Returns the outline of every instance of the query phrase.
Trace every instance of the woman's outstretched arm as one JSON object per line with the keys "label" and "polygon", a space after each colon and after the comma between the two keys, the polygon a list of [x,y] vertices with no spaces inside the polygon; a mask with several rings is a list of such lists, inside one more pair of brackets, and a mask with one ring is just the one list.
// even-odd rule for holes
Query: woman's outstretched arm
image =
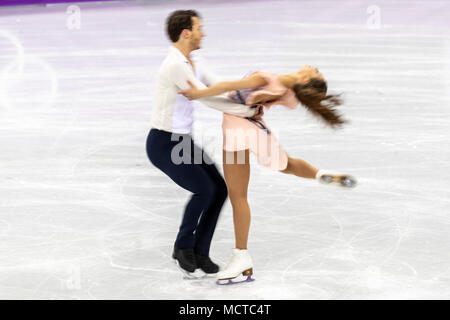
{"label": "woman's outstretched arm", "polygon": [[219,95],[226,92],[236,90],[250,89],[255,88],[266,85],[267,81],[261,76],[257,73],[255,73],[250,76],[246,78],[240,80],[219,82],[207,88],[203,89],[197,89],[189,80],[188,83],[191,88],[186,90],[180,91],[179,94],[183,94],[185,96],[190,100]]}

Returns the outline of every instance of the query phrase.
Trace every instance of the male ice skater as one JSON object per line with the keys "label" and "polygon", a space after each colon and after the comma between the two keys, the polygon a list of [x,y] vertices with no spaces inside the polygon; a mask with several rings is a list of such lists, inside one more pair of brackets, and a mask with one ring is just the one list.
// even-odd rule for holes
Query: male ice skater
{"label": "male ice skater", "polygon": [[[191,52],[200,48],[201,39],[205,36],[200,17],[194,10],[180,10],[172,13],[167,19],[167,32],[172,44],[169,49],[169,53],[159,69],[151,122],[152,128],[147,139],[147,153],[151,163],[162,171],[181,187],[193,193],[184,209],[184,214],[174,246],[173,257],[179,266],[189,277],[193,277],[195,270],[199,268],[207,274],[217,273],[220,267],[209,259],[209,251],[212,238],[221,209],[227,197],[227,188],[224,180],[211,160],[192,140],[191,133],[193,118],[193,103],[178,92],[190,88],[188,80],[198,88],[203,88],[216,82],[215,77],[202,63],[193,56]],[[253,109],[241,104],[235,104],[225,96],[199,99],[203,104],[223,112],[244,117],[258,117],[260,109]],[[178,156],[187,161],[173,161],[172,148],[180,142],[180,138],[184,141],[188,139],[190,148],[183,148]],[[201,163],[197,163],[199,159],[201,154]]]}

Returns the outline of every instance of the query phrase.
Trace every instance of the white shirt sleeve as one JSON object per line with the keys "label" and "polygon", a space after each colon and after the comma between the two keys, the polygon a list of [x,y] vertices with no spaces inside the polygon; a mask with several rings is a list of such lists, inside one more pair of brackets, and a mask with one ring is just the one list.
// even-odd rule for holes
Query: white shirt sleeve
{"label": "white shirt sleeve", "polygon": [[[258,111],[242,104],[235,103],[224,94],[218,96],[201,98],[197,100],[203,104],[214,109],[230,114],[243,117],[251,117]],[[169,67],[169,79],[181,90],[189,89],[188,80],[195,85],[199,89],[203,89],[207,87],[204,84],[196,78],[194,74],[187,64],[181,63],[175,63]]]}
{"label": "white shirt sleeve", "polygon": [[201,58],[200,63],[201,61],[201,69],[202,77],[201,81],[208,86],[210,86],[221,81],[220,77],[219,77],[213,72],[208,63],[204,58]]}

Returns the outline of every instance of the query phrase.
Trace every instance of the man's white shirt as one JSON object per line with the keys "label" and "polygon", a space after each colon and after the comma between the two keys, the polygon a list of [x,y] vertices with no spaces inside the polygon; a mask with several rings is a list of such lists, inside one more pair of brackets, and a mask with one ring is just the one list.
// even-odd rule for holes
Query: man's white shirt
{"label": "man's white shirt", "polygon": [[[190,88],[187,79],[199,89],[203,89],[217,82],[218,78],[213,74],[204,62],[193,54],[189,57],[194,63],[195,69],[195,73],[187,58],[174,46],[170,46],[168,55],[163,62],[158,72],[157,79],[157,84],[154,98],[151,123],[153,128],[175,133],[184,134],[191,133],[192,129],[194,109],[193,102],[177,92]],[[250,117],[255,114],[255,110],[244,105],[235,103],[224,94],[219,96],[202,98],[197,100],[206,105],[219,111],[243,117]]]}

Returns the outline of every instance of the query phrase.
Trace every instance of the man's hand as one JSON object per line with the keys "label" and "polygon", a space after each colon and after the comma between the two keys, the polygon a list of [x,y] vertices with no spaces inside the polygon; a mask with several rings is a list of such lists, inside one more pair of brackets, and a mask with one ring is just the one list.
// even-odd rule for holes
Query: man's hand
{"label": "man's hand", "polygon": [[189,83],[190,89],[183,90],[178,92],[178,94],[180,94],[184,95],[187,99],[191,100],[195,100],[196,99],[201,98],[200,91],[202,90],[198,90],[196,86],[188,80],[187,81],[188,85]]}

